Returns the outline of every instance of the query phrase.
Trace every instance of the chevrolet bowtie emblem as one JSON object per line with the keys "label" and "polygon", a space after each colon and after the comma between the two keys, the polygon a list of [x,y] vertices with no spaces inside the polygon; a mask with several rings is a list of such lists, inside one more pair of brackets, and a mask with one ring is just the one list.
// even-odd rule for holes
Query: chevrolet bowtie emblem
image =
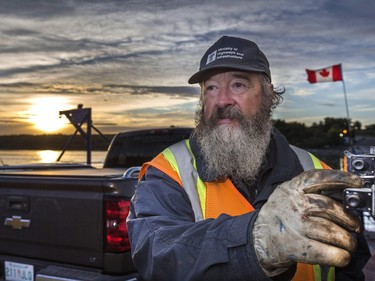
{"label": "chevrolet bowtie emblem", "polygon": [[28,228],[30,226],[31,220],[26,219],[22,219],[22,217],[18,216],[12,216],[12,218],[6,218],[4,224],[4,225],[9,226],[11,226],[13,229],[22,230],[23,227],[27,227]]}

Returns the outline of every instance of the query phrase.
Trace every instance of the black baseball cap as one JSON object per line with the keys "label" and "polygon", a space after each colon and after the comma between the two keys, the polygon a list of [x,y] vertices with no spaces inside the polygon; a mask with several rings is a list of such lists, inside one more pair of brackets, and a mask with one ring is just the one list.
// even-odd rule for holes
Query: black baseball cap
{"label": "black baseball cap", "polygon": [[256,43],[242,38],[226,36],[223,36],[209,48],[201,59],[199,71],[192,75],[188,81],[189,84],[201,83],[204,75],[210,70],[222,68],[253,72],[261,72],[266,74],[271,81],[271,75],[269,67],[269,63],[265,55],[259,48]]}

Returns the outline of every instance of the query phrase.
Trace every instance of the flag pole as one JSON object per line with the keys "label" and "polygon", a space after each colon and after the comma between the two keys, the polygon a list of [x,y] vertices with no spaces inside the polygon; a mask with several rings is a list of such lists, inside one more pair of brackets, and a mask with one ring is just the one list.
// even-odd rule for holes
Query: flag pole
{"label": "flag pole", "polygon": [[353,145],[353,140],[352,138],[353,134],[351,126],[351,119],[350,119],[348,103],[346,89],[344,80],[343,76],[343,72],[341,70],[342,76],[342,82],[344,95],[345,101],[346,110],[348,126],[349,136],[350,145]]}
{"label": "flag pole", "polygon": [[[349,111],[347,97],[345,84],[343,79],[342,81],[343,89],[345,101],[346,108],[346,112],[348,121],[350,121],[350,118]],[[351,127],[349,122],[349,128]]]}

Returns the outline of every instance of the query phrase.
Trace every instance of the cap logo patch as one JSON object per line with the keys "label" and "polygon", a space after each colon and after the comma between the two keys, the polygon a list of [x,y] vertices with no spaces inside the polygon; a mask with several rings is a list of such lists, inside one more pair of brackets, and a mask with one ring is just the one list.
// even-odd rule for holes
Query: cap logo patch
{"label": "cap logo patch", "polygon": [[215,49],[215,51],[208,55],[206,63],[206,65],[216,60],[217,49],[216,51]]}

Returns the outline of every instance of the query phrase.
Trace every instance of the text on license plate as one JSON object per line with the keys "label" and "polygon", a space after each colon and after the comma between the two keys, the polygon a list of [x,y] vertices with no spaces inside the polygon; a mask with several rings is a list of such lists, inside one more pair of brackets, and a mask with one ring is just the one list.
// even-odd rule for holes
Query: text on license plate
{"label": "text on license plate", "polygon": [[20,263],[5,261],[5,280],[14,281],[34,281],[34,269],[33,265],[31,265]]}

